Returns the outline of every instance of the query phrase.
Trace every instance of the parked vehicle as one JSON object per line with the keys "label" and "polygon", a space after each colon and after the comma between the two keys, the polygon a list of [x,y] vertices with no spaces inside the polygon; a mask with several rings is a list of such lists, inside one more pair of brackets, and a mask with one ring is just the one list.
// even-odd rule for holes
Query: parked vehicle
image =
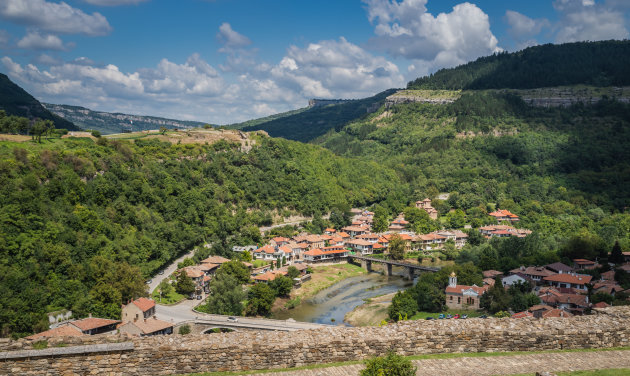
{"label": "parked vehicle", "polygon": [[146,281],[146,284],[151,284],[152,283],[152,279],[150,279]]}
{"label": "parked vehicle", "polygon": [[232,322],[237,322],[238,320],[238,318],[231,316],[230,315],[227,319],[227,321]]}
{"label": "parked vehicle", "polygon": [[202,300],[202,295],[197,295],[197,300]]}
{"label": "parked vehicle", "polygon": [[459,316],[461,315],[457,314],[453,316],[454,319],[458,319],[461,317]]}
{"label": "parked vehicle", "polygon": [[439,314],[438,319],[444,319],[445,317],[445,315],[443,314]]}
{"label": "parked vehicle", "polygon": [[446,317],[447,319],[451,319],[453,316],[450,314],[449,313]]}
{"label": "parked vehicle", "polygon": [[488,318],[486,317],[488,316],[484,314],[484,315],[479,316],[479,318],[484,319]]}
{"label": "parked vehicle", "polygon": [[428,318],[427,316],[425,320],[434,320],[434,318],[430,316]]}
{"label": "parked vehicle", "polygon": [[158,272],[159,275],[163,275],[164,273],[164,271],[162,270]]}
{"label": "parked vehicle", "polygon": [[469,315],[465,314],[461,316],[460,319],[466,319],[469,317],[467,316]]}

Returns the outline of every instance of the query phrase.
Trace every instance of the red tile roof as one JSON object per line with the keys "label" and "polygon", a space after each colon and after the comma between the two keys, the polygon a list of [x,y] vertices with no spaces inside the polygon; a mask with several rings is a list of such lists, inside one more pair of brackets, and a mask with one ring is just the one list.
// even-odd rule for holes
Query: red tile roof
{"label": "red tile roof", "polygon": [[490,216],[499,217],[505,217],[517,219],[519,217],[508,210],[497,210],[497,211],[489,213]]}
{"label": "red tile roof", "polygon": [[141,320],[134,321],[130,321],[125,324],[132,324],[139,328],[144,334],[149,334],[166,329],[173,326],[173,324],[165,321],[160,320],[153,318],[149,318]]}
{"label": "red tile roof", "polygon": [[142,297],[131,302],[134,304],[144,312],[145,312],[154,307],[155,307],[155,303],[153,300]]}
{"label": "red tile roof", "polygon": [[591,282],[592,276],[588,275],[576,274],[571,274],[563,273],[561,274],[557,274],[542,278],[546,281],[565,283],[569,283],[579,285],[583,285]]}
{"label": "red tile roof", "polygon": [[334,233],[337,231],[333,228],[327,228],[323,231],[328,232]]}
{"label": "red tile roof", "polygon": [[602,301],[602,302],[597,303],[593,305],[593,308],[605,308],[611,306],[605,302]]}
{"label": "red tile roof", "polygon": [[29,340],[33,340],[42,338],[63,337],[69,336],[76,337],[85,335],[80,330],[68,324],[55,328],[26,337]]}
{"label": "red tile roof", "polygon": [[230,261],[232,260],[219,256],[211,256],[201,261],[201,263],[222,264]]}
{"label": "red tile roof", "polygon": [[485,286],[481,287],[477,286],[459,285],[457,285],[453,287],[449,286],[446,289],[446,293],[450,293],[461,294],[464,290],[468,290],[472,289],[474,291],[479,295],[482,295],[489,287],[490,286]]}
{"label": "red tile roof", "polygon": [[76,320],[69,323],[77,327],[83,331],[94,329],[106,326],[119,323],[119,321],[107,319],[99,318],[86,318],[84,319]]}
{"label": "red tile roof", "polygon": [[574,315],[570,313],[561,309],[554,309],[548,310],[542,313],[542,317],[544,318],[555,317],[571,317]]}
{"label": "red tile roof", "polygon": [[533,317],[533,314],[528,311],[521,311],[523,312],[516,313],[511,316],[511,318],[518,318]]}

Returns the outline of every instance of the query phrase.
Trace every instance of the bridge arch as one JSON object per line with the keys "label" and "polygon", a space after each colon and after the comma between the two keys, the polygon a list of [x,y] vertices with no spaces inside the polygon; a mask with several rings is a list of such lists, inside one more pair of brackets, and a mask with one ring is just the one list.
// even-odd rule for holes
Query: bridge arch
{"label": "bridge arch", "polygon": [[238,331],[238,330],[232,328],[217,326],[212,326],[214,327],[209,327],[201,331],[202,334],[207,334],[222,333]]}

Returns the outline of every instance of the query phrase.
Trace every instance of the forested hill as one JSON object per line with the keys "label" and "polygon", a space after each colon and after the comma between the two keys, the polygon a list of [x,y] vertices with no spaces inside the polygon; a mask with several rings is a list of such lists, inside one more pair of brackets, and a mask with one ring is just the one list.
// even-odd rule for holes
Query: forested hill
{"label": "forested hill", "polygon": [[555,45],[549,44],[531,47],[512,53],[502,53],[480,58],[472,62],[450,69],[442,69],[429,76],[419,78],[407,84],[409,89],[446,89],[450,90],[467,89],[501,89],[505,88],[524,89],[583,84],[595,86],[630,86],[630,40],[622,41],[580,42]]}
{"label": "forested hill", "polygon": [[240,151],[240,145],[220,141],[210,145],[205,142],[178,145],[153,139],[131,142],[100,138],[96,142],[88,138],[43,139],[41,143],[0,141],[0,336],[20,336],[47,328],[46,312],[69,308],[77,317],[85,317],[89,313],[99,317],[119,318],[121,303],[141,294],[145,291],[144,280],[170,261],[204,242],[214,242],[213,253],[231,257],[231,246],[257,243],[261,241],[258,226],[270,224],[273,213],[313,215],[334,212],[333,218],[340,218],[353,206],[367,205],[384,199],[399,187],[397,174],[375,163],[345,159],[317,146],[252,134],[257,144],[247,153]]}
{"label": "forested hill", "polygon": [[71,130],[78,130],[80,129],[71,122],[52,113],[42,106],[43,105],[31,95],[19,86],[14,83],[5,75],[0,73],[0,109],[5,111],[7,115],[20,116],[32,119],[38,118],[45,120],[52,120],[56,128]]}
{"label": "forested hill", "polygon": [[324,134],[331,129],[339,130],[350,121],[366,116],[369,112],[378,109],[384,102],[386,97],[392,94],[397,90],[392,89],[380,93],[368,98],[350,101],[346,103],[324,106],[318,106],[277,115],[262,120],[252,120],[242,124],[255,123],[243,127],[238,124],[231,125],[232,128],[241,128],[246,131],[263,130],[273,137],[278,137],[305,142],[309,141]]}

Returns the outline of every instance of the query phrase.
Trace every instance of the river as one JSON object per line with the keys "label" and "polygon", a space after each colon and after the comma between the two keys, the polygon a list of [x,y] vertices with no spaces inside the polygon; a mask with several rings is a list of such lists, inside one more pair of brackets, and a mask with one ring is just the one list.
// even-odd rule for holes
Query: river
{"label": "river", "polygon": [[328,324],[343,324],[349,326],[344,320],[344,316],[358,306],[364,303],[364,299],[395,292],[411,286],[412,282],[404,279],[400,276],[396,275],[388,277],[375,273],[345,279],[321,291],[311,298],[305,300],[297,307],[293,309],[276,313],[274,317],[278,319],[287,319],[292,318],[298,321]]}

